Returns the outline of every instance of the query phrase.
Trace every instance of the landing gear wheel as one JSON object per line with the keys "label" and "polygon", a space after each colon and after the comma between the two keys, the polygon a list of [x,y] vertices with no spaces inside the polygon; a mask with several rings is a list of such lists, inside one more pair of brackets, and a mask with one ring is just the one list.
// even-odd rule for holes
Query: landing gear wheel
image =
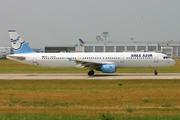
{"label": "landing gear wheel", "polygon": [[88,74],[89,76],[93,76],[94,75],[94,71],[92,70],[88,72]]}
{"label": "landing gear wheel", "polygon": [[154,70],[154,75],[158,75],[157,70],[156,72],[156,67]]}
{"label": "landing gear wheel", "polygon": [[154,75],[158,75],[157,71],[156,73],[155,71]]}

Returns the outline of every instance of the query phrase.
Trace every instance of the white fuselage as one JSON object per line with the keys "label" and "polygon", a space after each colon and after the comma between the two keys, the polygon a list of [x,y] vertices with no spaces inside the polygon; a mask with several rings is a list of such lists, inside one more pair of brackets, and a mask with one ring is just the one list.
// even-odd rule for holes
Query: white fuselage
{"label": "white fuselage", "polygon": [[[165,58],[166,54],[147,52],[125,52],[123,53],[38,53],[20,54],[16,54],[8,55],[7,58],[10,59],[22,62],[28,64],[42,67],[53,68],[73,68],[77,67],[77,62],[74,61],[78,60],[76,61],[92,62],[96,62],[104,64],[110,63],[108,64],[114,64],[116,68],[156,68],[167,67],[171,66],[175,64],[175,61],[169,58]],[[19,59],[18,57],[23,58],[25,59]]]}

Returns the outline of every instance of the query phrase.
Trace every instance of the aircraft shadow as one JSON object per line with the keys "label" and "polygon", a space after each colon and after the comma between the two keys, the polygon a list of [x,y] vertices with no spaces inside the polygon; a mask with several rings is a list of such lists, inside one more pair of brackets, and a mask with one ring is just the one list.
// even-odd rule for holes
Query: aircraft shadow
{"label": "aircraft shadow", "polygon": [[120,75],[116,75],[118,74],[112,75],[114,74],[96,74],[92,76],[88,76],[91,77],[98,77],[111,76],[122,76]]}

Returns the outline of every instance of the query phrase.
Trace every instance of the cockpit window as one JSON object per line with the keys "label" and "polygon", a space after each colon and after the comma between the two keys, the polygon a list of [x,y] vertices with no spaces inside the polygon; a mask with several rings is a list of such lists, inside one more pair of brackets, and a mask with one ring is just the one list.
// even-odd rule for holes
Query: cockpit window
{"label": "cockpit window", "polygon": [[163,59],[170,59],[170,57],[166,56],[164,56]]}

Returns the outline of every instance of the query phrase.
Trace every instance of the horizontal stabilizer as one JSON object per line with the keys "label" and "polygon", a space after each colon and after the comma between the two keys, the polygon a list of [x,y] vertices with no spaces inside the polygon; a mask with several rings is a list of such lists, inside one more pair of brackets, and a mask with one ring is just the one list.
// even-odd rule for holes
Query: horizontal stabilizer
{"label": "horizontal stabilizer", "polygon": [[25,57],[18,56],[14,56],[8,55],[7,58],[9,59],[11,59],[22,60],[20,61],[25,60]]}

